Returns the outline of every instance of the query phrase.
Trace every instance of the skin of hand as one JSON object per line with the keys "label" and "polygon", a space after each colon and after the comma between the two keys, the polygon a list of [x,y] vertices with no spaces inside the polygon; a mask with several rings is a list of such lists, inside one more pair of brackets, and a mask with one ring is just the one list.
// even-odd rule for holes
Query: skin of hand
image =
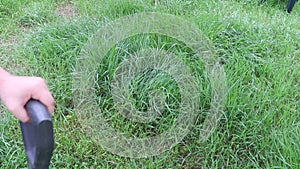
{"label": "skin of hand", "polygon": [[46,106],[51,115],[54,111],[55,103],[54,99],[49,90],[45,82],[45,80],[39,77],[14,76],[6,72],[4,72],[2,68],[2,73],[0,69],[0,97],[4,104],[11,113],[18,119],[23,122],[27,122],[31,120],[30,119],[24,107],[27,102],[32,98],[38,100]]}

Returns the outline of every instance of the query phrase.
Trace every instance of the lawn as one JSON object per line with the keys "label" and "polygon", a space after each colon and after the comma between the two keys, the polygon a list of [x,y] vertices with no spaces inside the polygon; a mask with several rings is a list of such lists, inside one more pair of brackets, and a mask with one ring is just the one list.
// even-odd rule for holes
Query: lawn
{"label": "lawn", "polygon": [[[158,0],[155,4],[153,0],[23,0],[0,0],[0,66],[17,75],[40,76],[45,78],[56,101],[56,109],[53,118],[55,137],[55,149],[51,162],[50,168],[197,168],[300,168],[300,110],[299,106],[300,92],[299,80],[300,74],[300,12],[300,4],[296,4],[291,14],[287,14],[285,10],[286,1],[272,0],[263,1],[237,0],[214,0],[208,1],[194,0]],[[131,37],[120,42],[107,53],[97,69],[96,94],[99,108],[112,127],[128,136],[144,138],[162,133],[172,126],[179,116],[180,94],[178,87],[168,75],[145,70],[144,74],[136,77],[131,89],[136,89],[137,93],[131,92],[137,108],[142,111],[149,108],[149,100],[146,96],[150,90],[157,89],[159,85],[164,85],[164,92],[168,93],[167,99],[169,111],[163,113],[161,117],[150,123],[133,122],[120,115],[112,104],[110,82],[117,66],[127,54],[145,48],[152,48],[156,45],[174,53],[186,63],[193,73],[199,86],[200,104],[195,121],[187,135],[177,144],[166,151],[151,157],[143,158],[122,157],[107,150],[90,137],[87,130],[91,130],[83,124],[78,114],[74,100],[74,77],[81,51],[97,31],[113,21],[129,15],[143,12],[159,12],[171,14],[181,18],[196,26],[209,40],[214,47],[215,52],[226,73],[226,101],[215,130],[205,141],[201,141],[201,129],[210,107],[212,89],[202,60],[190,58],[193,52],[185,48],[182,43],[169,37],[154,35],[143,35]],[[8,113],[4,106],[0,104],[0,168],[26,168],[26,160],[18,121]],[[156,78],[157,84],[150,83],[149,79],[142,79],[144,75]]]}

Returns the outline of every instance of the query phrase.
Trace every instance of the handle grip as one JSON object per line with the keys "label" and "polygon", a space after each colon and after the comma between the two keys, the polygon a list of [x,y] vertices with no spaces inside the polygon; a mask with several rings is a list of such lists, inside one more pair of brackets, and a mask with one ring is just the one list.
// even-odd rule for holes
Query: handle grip
{"label": "handle grip", "polygon": [[36,100],[31,99],[25,106],[30,118],[30,122],[26,123],[20,122],[23,140],[29,169],[49,169],[50,162],[54,148],[54,141],[53,126],[51,116],[48,111],[46,107],[40,102]]}
{"label": "handle grip", "polygon": [[287,7],[287,12],[290,13],[291,13],[292,10],[295,4],[298,0],[288,0],[288,3],[286,9]]}

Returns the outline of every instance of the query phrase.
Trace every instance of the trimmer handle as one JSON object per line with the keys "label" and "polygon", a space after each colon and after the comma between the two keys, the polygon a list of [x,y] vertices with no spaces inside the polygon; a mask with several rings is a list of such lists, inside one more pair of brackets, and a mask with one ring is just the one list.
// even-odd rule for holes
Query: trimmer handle
{"label": "trimmer handle", "polygon": [[26,123],[20,122],[23,140],[29,169],[49,169],[50,162],[54,148],[54,141],[53,126],[51,116],[48,111],[46,107],[40,102],[36,100],[31,99],[25,106],[30,118],[30,122]]}

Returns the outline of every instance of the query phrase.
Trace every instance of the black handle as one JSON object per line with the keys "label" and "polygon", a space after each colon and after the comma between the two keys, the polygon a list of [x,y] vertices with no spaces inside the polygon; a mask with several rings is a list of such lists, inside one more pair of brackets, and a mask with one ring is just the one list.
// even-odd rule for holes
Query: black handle
{"label": "black handle", "polygon": [[288,0],[287,8],[287,12],[290,13],[292,10],[297,0]]}
{"label": "black handle", "polygon": [[31,99],[25,106],[30,118],[30,122],[26,123],[20,122],[23,140],[29,169],[48,169],[54,148],[54,141],[53,126],[51,116],[48,111],[46,107],[40,102],[36,100]]}

